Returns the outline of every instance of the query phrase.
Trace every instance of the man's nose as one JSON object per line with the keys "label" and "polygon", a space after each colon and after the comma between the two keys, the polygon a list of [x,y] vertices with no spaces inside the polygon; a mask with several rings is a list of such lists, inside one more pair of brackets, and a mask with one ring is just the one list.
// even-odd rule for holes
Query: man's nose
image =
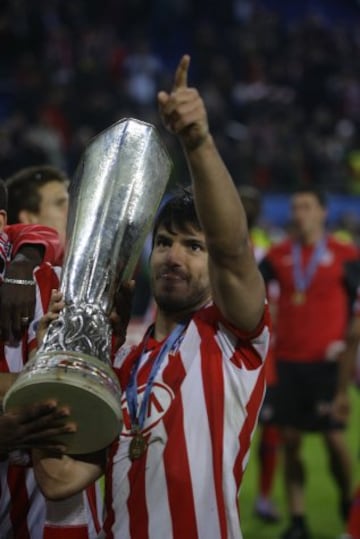
{"label": "man's nose", "polygon": [[181,263],[182,257],[182,250],[181,245],[177,243],[173,243],[169,248],[167,251],[167,258],[168,262],[175,263],[177,264]]}

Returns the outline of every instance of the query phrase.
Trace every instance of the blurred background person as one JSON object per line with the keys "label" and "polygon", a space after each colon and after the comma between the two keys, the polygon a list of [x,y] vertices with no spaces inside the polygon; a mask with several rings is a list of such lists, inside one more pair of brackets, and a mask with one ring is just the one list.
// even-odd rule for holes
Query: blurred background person
{"label": "blurred background person", "polygon": [[65,246],[65,240],[68,205],[68,193],[69,179],[65,173],[55,167],[47,165],[41,165],[24,168],[20,170],[6,180],[9,200],[8,220],[9,224],[19,223],[28,224],[42,224],[53,228],[58,232],[61,243]]}
{"label": "blurred background person", "polygon": [[[274,386],[276,382],[276,378],[273,355],[270,348],[266,365],[266,382],[267,386],[265,398],[259,416],[259,439],[257,452],[259,469],[258,474],[258,493],[255,503],[254,510],[256,515],[265,522],[277,522],[280,518],[280,513],[271,499],[271,495],[276,473],[281,440],[278,428],[274,423]],[[268,232],[259,225],[259,220],[261,215],[262,203],[260,190],[248,184],[237,187],[246,213],[250,237],[253,247],[256,260],[259,264],[270,247],[271,241]],[[273,321],[273,332],[274,330],[274,313],[277,293],[277,289],[272,282],[267,288],[267,296],[271,298],[270,305]]]}
{"label": "blurred background person", "polygon": [[[90,539],[95,538],[99,530],[102,517],[102,496],[98,485],[89,487],[85,492],[58,503],[46,502],[34,479],[29,460],[25,454],[10,453],[0,464],[0,531],[18,538],[25,537],[51,539]],[[9,208],[13,223],[22,222],[20,230],[29,237],[28,229],[32,232],[31,241],[41,245],[49,241],[46,234],[49,228],[54,231],[58,244],[56,252],[53,248],[53,258],[46,261],[56,265],[62,262],[64,251],[68,206],[68,187],[69,181],[66,175],[54,167],[48,166],[23,168],[3,185],[4,205],[6,198],[6,187],[9,186],[8,195]],[[5,271],[3,288],[8,287],[9,294],[17,298],[21,307],[27,306],[26,316],[19,319],[28,321],[18,330],[16,342],[10,343],[2,341],[0,360],[0,371],[16,376],[27,362],[36,340],[34,331],[28,331],[29,322],[33,319],[35,311],[40,310],[47,306],[51,289],[59,287],[60,268],[54,269],[48,264],[41,264],[43,258],[39,256],[36,264],[31,265],[29,279],[9,278],[9,270]],[[25,302],[24,289],[30,289],[33,293],[33,303]],[[1,312],[1,319],[10,317],[6,312]],[[15,224],[4,230],[20,228]],[[13,262],[9,267],[14,275]],[[40,300],[35,303],[36,295]],[[3,301],[2,311],[6,308]],[[37,292],[34,284],[38,285]]]}
{"label": "blurred background person", "polygon": [[350,506],[352,487],[352,467],[350,455],[344,437],[344,423],[333,419],[331,412],[331,404],[336,392],[338,364],[338,357],[343,348],[349,317],[349,288],[353,280],[351,263],[358,259],[358,251],[354,245],[338,241],[326,233],[326,200],[322,192],[311,188],[294,192],[291,203],[292,236],[270,249],[260,265],[265,281],[275,280],[279,283],[274,351],[277,373],[275,418],[280,427],[284,451],[285,487],[291,520],[290,527],[282,534],[282,539],[307,539],[311,536],[307,526],[304,491],[305,483],[305,473],[301,455],[302,435],[309,430],[322,433],[329,458],[330,468],[339,490],[339,509],[345,520]]}
{"label": "blurred background person", "polygon": [[[350,388],[353,382],[360,388],[360,291],[360,285],[357,290],[357,297],[353,307],[354,315],[347,334],[346,345],[340,365],[339,372],[337,392],[335,397],[333,413],[335,418],[337,418],[341,421],[347,421],[351,410],[351,403],[349,393]],[[359,483],[354,493],[353,499],[347,520],[346,533],[342,535],[340,539],[360,539],[360,486]],[[360,260],[357,268],[360,275]]]}

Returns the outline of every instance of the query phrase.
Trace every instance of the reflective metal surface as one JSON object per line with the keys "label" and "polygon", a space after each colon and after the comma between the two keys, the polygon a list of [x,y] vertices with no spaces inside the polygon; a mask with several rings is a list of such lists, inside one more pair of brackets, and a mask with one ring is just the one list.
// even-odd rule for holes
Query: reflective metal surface
{"label": "reflective metal surface", "polygon": [[131,119],[121,121],[99,135],[90,143],[78,168],[70,193],[70,202],[67,235],[68,241],[61,285],[66,306],[58,322],[51,325],[42,346],[42,350],[76,350],[83,351],[105,361],[109,359],[110,333],[107,318],[111,310],[114,293],[120,282],[130,279],[165,189],[171,171],[171,162],[155,128],[151,125]]}
{"label": "reflective metal surface", "polygon": [[[4,398],[5,410],[28,404],[42,398],[56,398],[61,403],[70,405],[73,411],[71,418],[79,423],[78,431],[73,437],[68,451],[74,453],[93,451],[107,445],[121,429],[120,387],[110,365],[111,330],[108,318],[112,309],[114,295],[120,283],[130,279],[167,184],[171,169],[171,162],[155,128],[151,125],[134,119],[126,119],[118,122],[95,137],[89,144],[82,158],[71,186],[65,260],[60,285],[66,304],[58,319],[50,324],[41,347]],[[90,417],[85,421],[86,415],[95,405],[101,425],[94,424]],[[96,434],[101,427],[102,437]],[[65,441],[69,447],[69,436]]]}

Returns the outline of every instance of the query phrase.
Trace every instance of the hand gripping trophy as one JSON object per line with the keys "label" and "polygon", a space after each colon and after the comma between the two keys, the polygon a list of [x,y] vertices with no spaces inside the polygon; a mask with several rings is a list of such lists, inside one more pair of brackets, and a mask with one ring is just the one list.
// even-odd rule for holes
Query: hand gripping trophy
{"label": "hand gripping trophy", "polygon": [[166,187],[171,169],[171,162],[154,126],[134,119],[124,119],[114,124],[91,140],[83,155],[71,186],[65,259],[60,286],[66,304],[58,319],[49,325],[42,345],[33,359],[29,361],[4,399],[4,409],[8,410],[50,398],[56,398],[59,403],[71,407],[71,420],[78,424],[77,432],[70,438],[64,439],[70,453],[75,454],[92,452],[107,446],[120,433],[122,422],[120,386],[111,366],[111,329],[109,319],[115,293],[120,283],[130,279]]}

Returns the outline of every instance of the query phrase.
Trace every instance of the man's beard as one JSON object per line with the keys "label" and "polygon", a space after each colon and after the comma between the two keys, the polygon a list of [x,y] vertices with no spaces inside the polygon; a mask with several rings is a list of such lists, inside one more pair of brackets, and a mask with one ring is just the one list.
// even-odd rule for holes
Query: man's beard
{"label": "man's beard", "polygon": [[203,305],[209,300],[209,293],[207,289],[200,289],[202,290],[197,290],[192,293],[185,296],[177,295],[172,297],[171,294],[164,293],[160,294],[154,293],[154,297],[157,305],[161,311],[170,314],[174,314],[184,312],[190,312],[196,310]]}

